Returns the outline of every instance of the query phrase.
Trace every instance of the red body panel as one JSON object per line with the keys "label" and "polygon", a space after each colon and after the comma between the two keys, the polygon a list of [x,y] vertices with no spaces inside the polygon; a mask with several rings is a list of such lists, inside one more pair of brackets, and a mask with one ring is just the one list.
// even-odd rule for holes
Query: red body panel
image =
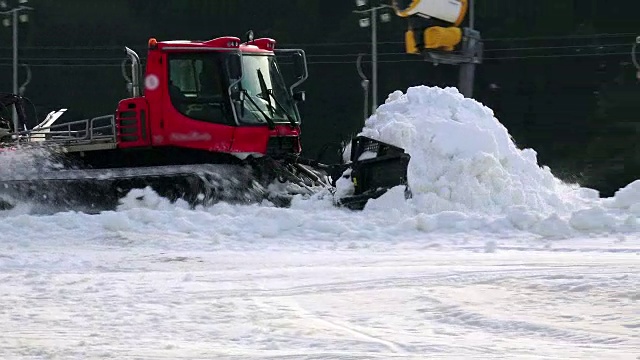
{"label": "red body panel", "polygon": [[162,131],[162,135],[153,138],[153,146],[169,145],[217,152],[229,152],[233,138],[234,130],[235,127],[231,126],[191,119],[183,115],[176,110],[170,100],[168,94],[164,94],[166,100],[162,102],[162,111],[164,123]]}
{"label": "red body panel", "polygon": [[148,53],[145,75],[143,81],[143,96],[147,101],[151,110],[151,115],[149,123],[149,127],[151,135],[151,144],[157,143],[157,139],[165,138],[164,128],[165,116],[162,111],[162,106],[164,99],[163,94],[168,94],[167,71],[164,71],[163,62],[163,53],[156,50],[150,50]]}
{"label": "red body panel", "polygon": [[143,97],[121,101],[118,107],[118,115],[125,111],[130,104],[145,109],[148,116],[146,136],[140,130],[139,140],[122,141],[124,137],[118,137],[119,147],[154,146],[175,146],[213,152],[232,153],[246,153],[266,154],[269,137],[296,137],[294,151],[301,152],[299,141],[300,126],[278,125],[272,130],[266,125],[257,126],[253,125],[235,126],[215,123],[192,119],[179,112],[170,101],[167,62],[167,53],[196,51],[203,48],[216,48],[223,52],[225,47],[233,50],[238,49],[243,52],[272,54],[276,42],[271,39],[258,39],[249,44],[240,44],[240,39],[236,37],[222,37],[203,42],[180,41],[160,42],[148,51],[146,70],[143,81]]}

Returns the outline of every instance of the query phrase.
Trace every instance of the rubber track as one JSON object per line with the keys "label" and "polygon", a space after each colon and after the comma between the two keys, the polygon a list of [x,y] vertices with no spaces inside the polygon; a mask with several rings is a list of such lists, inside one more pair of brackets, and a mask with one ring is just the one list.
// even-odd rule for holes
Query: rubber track
{"label": "rubber track", "polygon": [[6,202],[25,202],[43,204],[59,210],[100,211],[116,208],[120,199],[132,189],[150,187],[160,195],[173,201],[183,199],[193,206],[200,204],[208,205],[218,201],[225,201],[233,203],[250,203],[262,200],[267,195],[264,186],[255,178],[253,168],[246,166],[215,164],[162,166],[134,168],[65,170],[54,170],[31,173],[27,176],[16,174],[9,178],[5,175],[0,177],[0,193]]}

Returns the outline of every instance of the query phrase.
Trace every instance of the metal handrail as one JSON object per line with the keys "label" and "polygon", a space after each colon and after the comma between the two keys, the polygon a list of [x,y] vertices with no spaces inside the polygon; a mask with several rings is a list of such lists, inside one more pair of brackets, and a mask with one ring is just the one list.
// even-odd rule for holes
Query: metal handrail
{"label": "metal handrail", "polygon": [[[116,141],[116,135],[115,118],[112,114],[88,119],[78,120],[61,124],[54,124],[50,126],[20,132],[17,134],[27,137],[27,139],[42,139],[43,142],[53,142],[57,143],[64,142],[76,142],[98,140],[105,140]],[[95,133],[98,131],[107,129],[111,130],[111,134],[104,135]],[[109,120],[109,125],[95,125],[99,121],[104,121]],[[83,125],[83,128],[74,130],[71,126]]]}
{"label": "metal handrail", "polygon": [[[112,139],[114,143],[116,140],[116,136],[115,117],[112,115],[106,115],[104,116],[98,117],[90,119],[90,128],[91,130],[89,134],[90,139]],[[103,129],[112,129],[111,135],[101,135],[97,137],[95,136],[94,131]],[[109,119],[111,124],[95,127],[94,123],[100,120],[104,120]]]}

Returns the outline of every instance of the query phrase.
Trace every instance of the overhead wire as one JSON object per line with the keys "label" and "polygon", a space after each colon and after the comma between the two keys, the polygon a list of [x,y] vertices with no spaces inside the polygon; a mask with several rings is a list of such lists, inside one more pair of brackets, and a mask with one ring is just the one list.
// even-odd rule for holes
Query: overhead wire
{"label": "overhead wire", "polygon": [[[482,40],[485,42],[518,41],[551,40],[562,40],[598,38],[611,38],[631,36],[635,36],[635,33],[598,33],[596,34],[583,34],[561,35],[536,36],[518,37],[506,37],[486,38]],[[68,46],[46,45],[38,45],[34,46],[24,46],[20,49],[29,50],[121,50],[124,46],[112,45],[86,45]],[[347,46],[368,45],[372,43],[364,41],[362,42],[336,42],[320,43],[316,42],[312,43],[288,43],[278,44],[282,47],[296,46],[313,47]],[[378,41],[379,45],[404,44],[404,41]],[[146,48],[146,44],[132,47],[140,49]],[[13,47],[0,47],[0,50],[9,50]]]}
{"label": "overhead wire", "polygon": [[636,33],[599,33],[597,34],[582,34],[562,35],[540,36],[519,37],[505,38],[492,38],[482,39],[485,41],[521,41],[544,40],[576,39],[593,38],[604,38],[619,37],[634,36]]}
{"label": "overhead wire", "polygon": [[[37,67],[118,67],[121,65],[119,64],[106,64],[108,63],[102,64],[65,64],[51,63],[49,64],[31,64],[28,66]],[[12,64],[8,63],[0,63],[0,66],[12,66]]]}
{"label": "overhead wire", "polygon": [[[628,52],[610,52],[608,53],[588,53],[566,54],[559,54],[512,56],[486,57],[483,60],[507,60],[530,59],[568,58],[579,57],[595,57],[618,56],[629,56]],[[53,63],[46,63],[42,64],[29,64],[33,67],[89,67],[118,67],[122,65],[119,63],[108,63],[86,64],[77,63],[75,64]],[[308,61],[307,65],[319,65],[342,64],[354,64],[355,60],[353,61]],[[424,62],[425,60],[421,58],[416,58],[414,59],[403,59],[387,60],[383,59],[376,62],[380,63],[395,63],[418,62]],[[12,63],[0,63],[0,66],[12,66]],[[363,60],[363,62],[370,64],[371,60]]]}
{"label": "overhead wire", "polygon": [[[509,55],[485,56],[483,60],[505,60],[559,58],[586,57],[619,56],[629,52],[622,53],[616,50],[617,47],[628,46],[628,43],[615,43],[610,44],[594,44],[512,47],[487,48],[483,51],[487,54],[512,51],[528,52],[539,51],[547,52],[542,54],[521,54]],[[120,66],[123,57],[22,57],[22,61],[31,62],[29,66],[38,67],[109,67]],[[353,64],[361,53],[319,54],[308,53],[308,65],[339,64]],[[514,40],[549,40],[553,39],[602,38],[607,37],[611,38],[631,35],[633,33],[601,33],[603,34],[581,35],[551,36],[501,38],[487,39],[483,41]],[[77,47],[55,46],[48,46],[44,47],[25,47],[24,49],[76,50],[107,50],[116,48],[112,46],[101,46],[95,47],[83,46]],[[383,52],[378,55],[383,58],[377,61],[382,63],[419,62],[425,61],[421,58],[411,59],[385,59],[383,57],[406,56],[406,52]],[[640,68],[636,52],[637,41],[632,50],[632,59],[635,66]],[[2,57],[0,61],[0,66],[9,66],[11,61],[10,57]],[[559,50],[585,51],[585,52],[572,54],[554,53]],[[367,44],[369,43],[328,43],[315,45],[322,45]],[[594,52],[603,49],[612,50],[609,52]],[[315,44],[296,44],[300,45],[313,45]],[[345,60],[331,60],[342,58]],[[37,63],[45,61],[49,63]],[[343,58],[354,58],[348,60]]]}
{"label": "overhead wire", "polygon": [[[610,38],[630,36],[634,36],[636,33],[599,33],[597,34],[584,34],[539,36],[517,37],[489,38],[481,39],[485,42],[516,41],[550,40],[563,40],[593,38]],[[297,46],[312,47],[335,46],[371,45],[371,42],[350,42],[338,43],[334,42],[332,43],[290,43],[280,45],[282,46]],[[379,41],[378,45],[399,44],[404,44],[404,41]]]}
{"label": "overhead wire", "polygon": [[[622,43],[620,44],[605,44],[583,45],[550,46],[528,47],[499,48],[497,49],[485,49],[484,52],[486,53],[504,51],[523,51],[546,50],[569,49],[594,48],[597,49],[604,48],[628,46],[628,43]],[[317,54],[309,53],[306,54],[307,58],[312,58],[317,57],[317,58],[340,57],[358,57],[361,53],[332,54]],[[408,55],[404,52],[384,52],[382,53],[378,53],[379,56]]]}
{"label": "overhead wire", "polygon": [[[628,56],[627,52],[614,52],[610,53],[590,54],[566,54],[544,55],[513,56],[494,57],[484,58],[484,60],[507,60],[530,59],[559,58],[584,57],[594,57],[617,56]],[[395,63],[418,62],[424,62],[425,60],[421,58],[409,59],[385,60],[378,60],[377,63]],[[318,65],[341,64],[354,64],[354,61],[313,61],[307,63],[310,65]],[[363,62],[371,63],[369,59]]]}
{"label": "overhead wire", "polygon": [[[524,51],[547,50],[576,49],[599,49],[628,46],[628,42],[624,44],[581,45],[557,46],[526,47],[514,48],[487,49],[483,52],[488,53],[502,51]],[[26,62],[37,61],[51,61],[49,62],[62,61],[121,61],[124,57],[36,57],[21,57],[21,60]],[[324,58],[357,57],[362,53],[348,53],[346,54],[307,54],[307,58]],[[403,56],[408,55],[404,52],[389,52],[385,53],[379,53],[378,56]],[[484,57],[488,59],[513,58],[513,56],[503,57]],[[0,57],[0,61],[11,61],[10,57]],[[530,57],[535,55],[528,55],[526,56],[517,56],[517,58]],[[565,54],[557,54],[560,56],[568,56]],[[552,55],[546,55],[543,57],[554,56]]]}

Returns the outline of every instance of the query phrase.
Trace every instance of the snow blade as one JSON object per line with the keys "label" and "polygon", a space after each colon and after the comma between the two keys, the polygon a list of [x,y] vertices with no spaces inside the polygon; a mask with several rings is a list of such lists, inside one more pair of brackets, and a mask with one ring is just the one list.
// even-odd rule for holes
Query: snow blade
{"label": "snow blade", "polygon": [[405,196],[410,198],[411,194],[407,184],[407,170],[410,157],[403,149],[368,137],[360,136],[352,139],[351,156],[351,178],[354,185],[354,193],[350,196],[344,197],[338,200],[338,204],[355,210],[362,210],[368,200],[377,198],[384,194],[390,188],[401,185],[405,186]]}
{"label": "snow blade", "polygon": [[133,189],[150,187],[161,196],[173,201],[180,199],[187,201],[191,206],[212,204],[219,201],[234,203],[250,203],[260,201],[265,197],[265,188],[254,180],[251,168],[246,166],[226,165],[208,165],[161,166],[138,168],[95,169],[83,170],[51,170],[30,176],[26,178],[0,179],[0,209],[10,208],[21,202],[43,205],[55,211],[70,210],[93,212],[115,209],[124,196]]}

